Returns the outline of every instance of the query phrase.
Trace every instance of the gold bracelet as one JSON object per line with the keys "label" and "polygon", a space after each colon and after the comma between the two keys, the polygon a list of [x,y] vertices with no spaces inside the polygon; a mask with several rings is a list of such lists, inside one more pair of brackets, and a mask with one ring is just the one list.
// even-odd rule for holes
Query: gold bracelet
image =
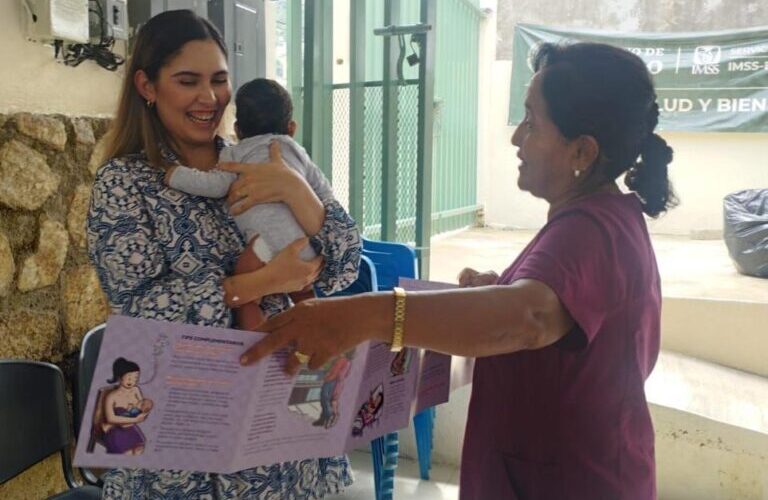
{"label": "gold bracelet", "polygon": [[393,290],[395,299],[394,320],[394,327],[392,340],[390,350],[392,352],[399,352],[403,349],[404,329],[406,302],[406,293],[404,289],[400,287],[394,287]]}

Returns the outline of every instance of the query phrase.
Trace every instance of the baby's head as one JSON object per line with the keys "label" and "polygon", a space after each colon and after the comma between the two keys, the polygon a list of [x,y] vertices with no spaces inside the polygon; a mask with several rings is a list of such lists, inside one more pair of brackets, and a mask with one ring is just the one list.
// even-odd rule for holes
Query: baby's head
{"label": "baby's head", "polygon": [[235,125],[237,134],[240,139],[266,134],[279,134],[293,136],[297,124],[292,120],[293,107],[290,96],[286,90],[274,80],[263,78],[257,78],[246,83],[238,89],[235,100],[237,121]]}
{"label": "baby's head", "polygon": [[142,413],[147,413],[152,410],[152,409],[154,405],[152,400],[147,398],[144,398],[139,404],[139,409],[140,409]]}

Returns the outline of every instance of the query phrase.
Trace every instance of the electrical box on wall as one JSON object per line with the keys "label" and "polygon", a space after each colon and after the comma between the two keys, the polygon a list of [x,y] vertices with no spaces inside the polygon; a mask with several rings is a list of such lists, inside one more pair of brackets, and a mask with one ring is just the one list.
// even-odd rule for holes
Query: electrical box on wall
{"label": "electrical box on wall", "polygon": [[26,34],[29,39],[45,43],[55,40],[62,40],[70,42],[85,43],[89,42],[89,21],[88,6],[89,0],[21,0],[23,20],[26,27]]}
{"label": "electrical box on wall", "polygon": [[233,87],[237,87],[254,78],[266,76],[266,32],[264,14],[264,0],[131,0],[129,4],[130,24],[132,32],[137,31],[149,18],[162,12],[175,9],[190,9],[202,17],[209,19],[221,32],[229,51],[230,73]]}
{"label": "electrical box on wall", "polygon": [[211,0],[208,4],[208,17],[220,30],[229,49],[230,73],[233,87],[237,88],[248,81],[258,77],[264,77],[266,73],[266,34],[264,14],[264,0]]}
{"label": "electrical box on wall", "polygon": [[128,40],[128,15],[127,0],[98,0],[103,7],[103,13],[105,22],[108,27],[108,35],[117,40]]}

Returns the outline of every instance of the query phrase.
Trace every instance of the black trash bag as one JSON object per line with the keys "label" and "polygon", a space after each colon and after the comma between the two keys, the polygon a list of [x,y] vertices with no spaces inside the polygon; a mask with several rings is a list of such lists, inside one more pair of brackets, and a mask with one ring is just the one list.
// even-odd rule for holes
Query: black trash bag
{"label": "black trash bag", "polygon": [[729,194],[724,199],[724,239],[730,255],[740,273],[768,279],[768,189],[750,189]]}

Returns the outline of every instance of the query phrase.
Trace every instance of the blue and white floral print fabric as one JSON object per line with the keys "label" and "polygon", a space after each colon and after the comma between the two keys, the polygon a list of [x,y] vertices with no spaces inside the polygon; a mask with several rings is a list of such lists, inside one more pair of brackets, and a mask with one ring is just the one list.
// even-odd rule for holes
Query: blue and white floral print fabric
{"label": "blue and white floral print fabric", "polygon": [[[231,327],[232,316],[223,299],[222,279],[231,273],[244,243],[223,201],[185,194],[163,185],[163,171],[150,165],[142,153],[110,160],[97,171],[87,223],[89,253],[114,314],[221,327]],[[327,494],[338,493],[353,480],[346,456],[290,462],[259,467],[227,475],[177,471],[113,470],[104,475],[103,499],[318,499]],[[326,213],[322,230],[311,239],[312,246],[326,260],[316,285],[327,294],[344,288],[356,280],[361,250],[360,236],[355,223],[335,199],[322,199]],[[272,295],[261,302],[268,317],[290,307],[290,299],[284,295]]]}

